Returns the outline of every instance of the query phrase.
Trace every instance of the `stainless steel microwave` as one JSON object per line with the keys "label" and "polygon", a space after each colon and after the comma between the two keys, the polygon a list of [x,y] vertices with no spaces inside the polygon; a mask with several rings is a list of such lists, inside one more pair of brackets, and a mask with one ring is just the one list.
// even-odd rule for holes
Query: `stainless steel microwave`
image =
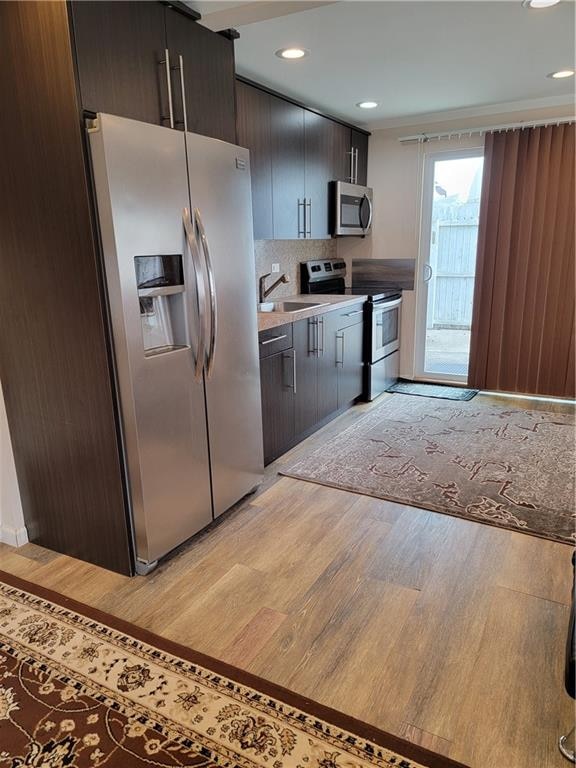
{"label": "stainless steel microwave", "polygon": [[339,181],[331,182],[332,191],[331,214],[331,235],[336,236],[365,236],[371,233],[373,214],[373,193],[371,188]]}

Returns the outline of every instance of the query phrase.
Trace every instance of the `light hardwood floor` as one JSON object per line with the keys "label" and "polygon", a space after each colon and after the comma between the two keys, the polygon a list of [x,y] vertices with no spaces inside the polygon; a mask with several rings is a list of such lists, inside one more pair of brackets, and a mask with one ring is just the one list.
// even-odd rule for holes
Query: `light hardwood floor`
{"label": "light hardwood floor", "polygon": [[[562,675],[571,581],[571,547],[451,517],[277,476],[278,469],[352,423],[372,405],[357,406],[270,467],[261,490],[231,511],[221,522],[193,540],[149,576],[129,579],[29,544],[17,550],[0,544],[0,568],[58,591],[254,673],[476,768],[564,768],[567,764],[557,750],[557,739],[573,720],[573,704],[564,691]],[[515,406],[551,407],[515,399]]]}

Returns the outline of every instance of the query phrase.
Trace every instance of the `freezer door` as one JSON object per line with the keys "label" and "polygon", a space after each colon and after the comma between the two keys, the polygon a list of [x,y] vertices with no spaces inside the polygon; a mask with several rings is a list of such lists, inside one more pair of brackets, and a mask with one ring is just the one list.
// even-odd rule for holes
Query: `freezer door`
{"label": "freezer door", "polygon": [[181,132],[108,115],[99,115],[89,134],[112,323],[126,457],[137,555],[140,564],[152,563],[212,521],[212,513],[204,391],[201,368],[198,375],[195,365],[203,329],[200,321],[198,289],[191,252],[185,236],[182,213],[189,205],[184,136]]}
{"label": "freezer door", "polygon": [[190,193],[196,233],[203,260],[209,309],[208,337],[205,373],[214,512],[218,516],[261,482],[263,471],[262,418],[261,414],[254,248],[253,242],[249,155],[247,150],[221,141],[186,132]]}

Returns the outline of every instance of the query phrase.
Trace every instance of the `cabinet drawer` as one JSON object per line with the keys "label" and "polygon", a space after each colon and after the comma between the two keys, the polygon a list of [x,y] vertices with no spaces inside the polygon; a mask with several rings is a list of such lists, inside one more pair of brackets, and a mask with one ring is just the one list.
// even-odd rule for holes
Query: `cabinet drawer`
{"label": "cabinet drawer", "polygon": [[336,310],[329,313],[331,326],[335,328],[340,329],[363,322],[364,314],[364,303],[359,303],[359,304],[348,306],[339,310]]}
{"label": "cabinet drawer", "polygon": [[269,356],[278,352],[292,348],[293,344],[293,332],[292,323],[261,331],[259,334],[259,355],[261,359]]}

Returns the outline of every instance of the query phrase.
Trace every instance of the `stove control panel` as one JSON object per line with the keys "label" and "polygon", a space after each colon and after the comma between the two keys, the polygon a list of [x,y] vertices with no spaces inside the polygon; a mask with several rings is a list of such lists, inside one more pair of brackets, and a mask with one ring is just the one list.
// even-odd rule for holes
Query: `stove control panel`
{"label": "stove control panel", "polygon": [[301,263],[301,270],[303,279],[307,282],[316,282],[328,279],[339,278],[344,278],[346,275],[346,262],[336,259],[328,260],[316,260]]}

